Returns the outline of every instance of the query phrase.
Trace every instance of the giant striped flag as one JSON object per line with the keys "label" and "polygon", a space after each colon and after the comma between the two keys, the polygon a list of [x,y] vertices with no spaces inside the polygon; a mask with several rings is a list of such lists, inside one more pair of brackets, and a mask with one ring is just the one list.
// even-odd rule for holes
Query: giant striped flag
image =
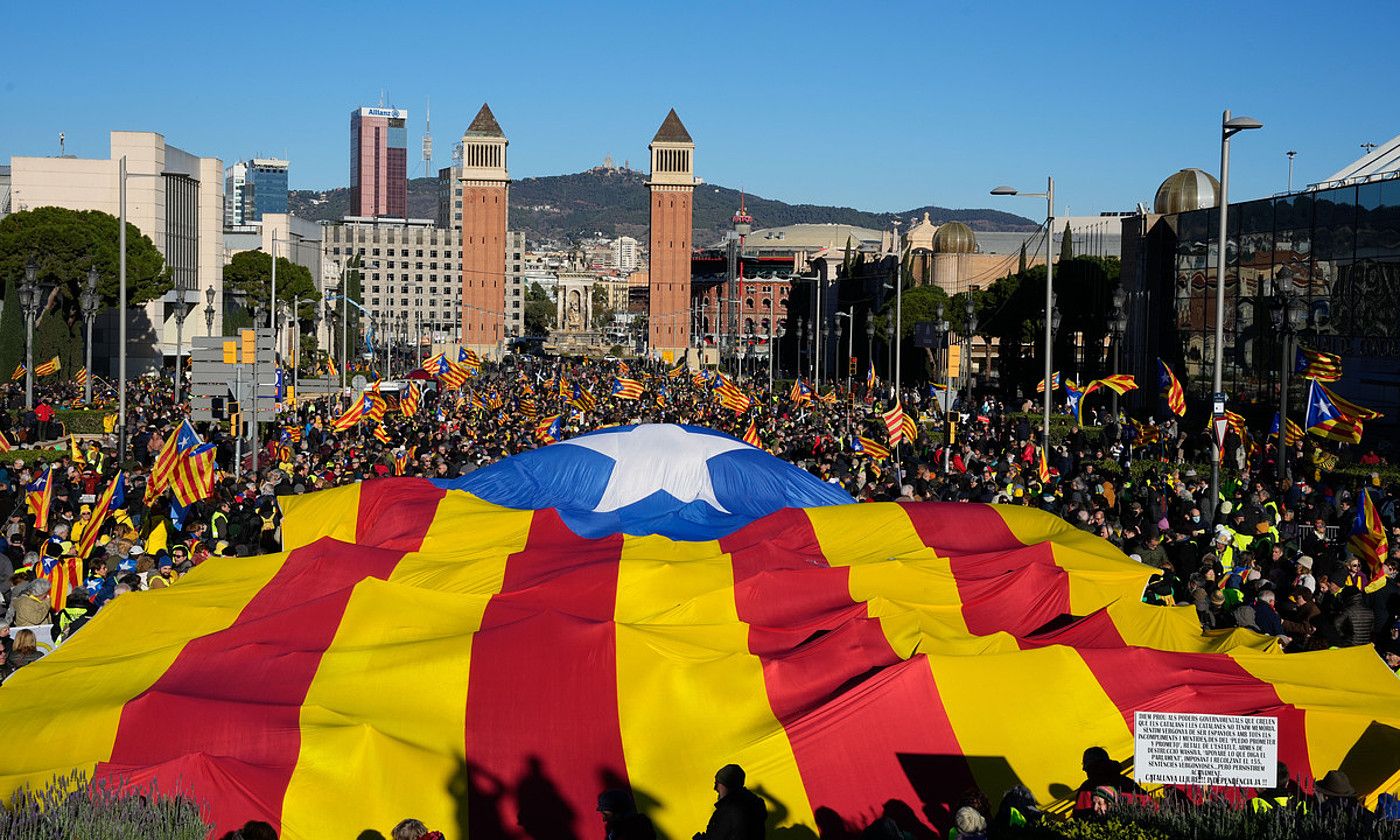
{"label": "giant striped flag", "polygon": [[1183,389],[1180,382],[1165,362],[1159,358],[1159,386],[1163,395],[1167,400],[1170,410],[1178,416],[1184,416],[1186,408]]}
{"label": "giant striped flag", "polygon": [[[1367,646],[1280,656],[1276,639],[1240,629],[1203,634],[1197,623],[1141,601],[1153,569],[1047,513],[1024,507],[913,502],[857,504],[841,490],[730,437],[697,428],[641,426],[605,430],[520,454],[451,481],[391,477],[283,499],[283,553],[203,564],[161,595],[103,611],[69,644],[15,673],[0,692],[4,719],[38,721],[36,748],[6,753],[0,798],[77,770],[111,787],[183,793],[201,804],[216,836],[263,819],[285,840],[357,836],[367,827],[391,827],[407,814],[466,838],[508,837],[534,814],[547,822],[536,836],[585,837],[597,831],[597,791],[615,785],[645,790],[658,835],[688,838],[714,809],[713,771],[735,762],[769,801],[772,832],[815,837],[820,825],[866,822],[891,800],[920,804],[906,813],[922,836],[944,836],[966,794],[1001,796],[1011,774],[1043,803],[1061,794],[1086,744],[1101,745],[1116,761],[1133,755],[1135,711],[1252,716],[1277,727],[1277,756],[1299,780],[1318,778],[1342,758],[1362,801],[1400,789],[1391,734],[1400,727],[1400,686]],[[536,790],[547,791],[547,812],[520,810]]]}
{"label": "giant striped flag", "polygon": [[1369,491],[1362,488],[1355,513],[1348,536],[1348,549],[1366,564],[1371,578],[1384,575],[1382,565],[1388,553],[1388,543],[1384,524]]}
{"label": "giant striped flag", "polygon": [[1295,372],[1302,377],[1316,380],[1322,382],[1336,382],[1342,377],[1342,359],[1339,355],[1315,350],[1299,345],[1296,350],[1295,357]]}

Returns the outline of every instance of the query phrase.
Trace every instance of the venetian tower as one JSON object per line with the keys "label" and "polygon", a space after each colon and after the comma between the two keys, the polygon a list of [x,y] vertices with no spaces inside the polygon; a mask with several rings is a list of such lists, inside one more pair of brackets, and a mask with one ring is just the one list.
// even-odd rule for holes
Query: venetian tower
{"label": "venetian tower", "polygon": [[462,257],[463,287],[461,313],[461,344],[485,357],[497,357],[503,348],[506,317],[506,241],[508,201],[507,139],[488,105],[484,104],[462,137],[462,158],[460,179],[462,216]]}
{"label": "venetian tower", "polygon": [[694,142],[673,108],[668,114],[650,144],[650,177],[647,184],[650,191],[649,270],[649,349],[671,362],[683,358],[690,343],[690,299],[693,191],[694,187]]}

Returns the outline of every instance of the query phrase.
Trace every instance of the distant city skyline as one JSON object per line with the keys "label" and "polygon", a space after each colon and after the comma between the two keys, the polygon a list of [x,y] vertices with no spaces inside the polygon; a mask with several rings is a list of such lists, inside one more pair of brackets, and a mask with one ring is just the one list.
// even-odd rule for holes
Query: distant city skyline
{"label": "distant city skyline", "polygon": [[[1363,154],[1362,144],[1400,135],[1400,115],[1387,92],[1400,63],[1367,8],[1294,3],[1005,5],[931,4],[863,14],[837,3],[677,6],[623,3],[537,7],[432,5],[412,9],[351,1],[331,16],[316,6],[290,4],[255,38],[240,39],[236,65],[195,38],[170,38],[170,27],[223,27],[223,12],[162,0],[127,9],[80,0],[59,17],[33,5],[9,10],[8,78],[0,84],[0,156],[57,154],[60,131],[69,154],[104,158],[112,129],[158,131],[172,144],[232,164],[258,155],[291,159],[292,190],[350,186],[346,113],[379,102],[409,110],[407,176],[423,177],[420,147],[428,101],[434,118],[433,170],[450,163],[451,149],[483,102],[488,102],[511,140],[511,178],[572,173],[612,160],[645,170],[646,142],[668,109],[674,106],[695,139],[697,177],[783,201],[893,212],[928,204],[1037,215],[1033,202],[987,195],[998,183],[1039,190],[1047,173],[1056,176],[1059,214],[1125,210],[1150,201],[1160,181],[1183,166],[1218,171],[1220,111],[1225,108],[1263,120],[1265,129],[1238,139],[1232,157],[1232,199],[1269,196],[1286,188],[1289,150],[1295,151],[1293,187],[1318,181]],[[478,32],[467,51],[446,33]],[[348,59],[369,41],[376,60]],[[1320,42],[1330,32],[1346,44]]]}

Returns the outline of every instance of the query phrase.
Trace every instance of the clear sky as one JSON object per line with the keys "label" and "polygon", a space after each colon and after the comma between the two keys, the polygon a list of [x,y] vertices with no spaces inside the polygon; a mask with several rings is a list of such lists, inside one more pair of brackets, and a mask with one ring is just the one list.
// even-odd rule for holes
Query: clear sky
{"label": "clear sky", "polygon": [[368,2],[237,4],[75,1],[7,4],[0,88],[0,156],[57,154],[57,133],[66,131],[69,154],[106,156],[109,129],[158,130],[174,145],[228,162],[257,155],[290,157],[293,188],[347,186],[349,112],[381,100],[410,110],[410,175],[423,174],[418,144],[431,98],[436,167],[441,165],[481,103],[488,100],[510,139],[510,170],[515,178],[581,171],[610,155],[645,169],[646,143],[674,105],[697,142],[697,174],[708,181],[779,199],[894,211],[929,203],[1040,213],[1033,201],[987,196],[996,183],[1039,189],[1047,172],[1056,175],[1060,212],[1089,213],[1149,203],[1159,181],[1182,166],[1219,170],[1218,121],[1226,106],[1266,123],[1233,143],[1231,198],[1259,197],[1285,189],[1288,149],[1296,150],[1295,187],[1324,177],[1362,154],[1359,144],[1400,135],[1400,44],[1390,3],[1285,2],[794,2]]}

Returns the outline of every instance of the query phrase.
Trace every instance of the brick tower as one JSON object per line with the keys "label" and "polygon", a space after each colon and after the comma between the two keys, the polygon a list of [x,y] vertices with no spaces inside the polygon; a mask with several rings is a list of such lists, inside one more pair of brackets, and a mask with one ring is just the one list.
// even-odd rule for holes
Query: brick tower
{"label": "brick tower", "polygon": [[647,184],[650,190],[649,347],[651,351],[673,360],[683,359],[690,342],[690,298],[693,189],[695,185],[693,161],[695,145],[673,108],[666,117],[650,145],[650,178]]}
{"label": "brick tower", "polygon": [[461,190],[463,290],[461,312],[461,344],[485,356],[496,357],[503,346],[506,317],[506,240],[509,179],[506,156],[508,142],[488,105],[484,104],[463,136],[461,174],[458,186]]}

